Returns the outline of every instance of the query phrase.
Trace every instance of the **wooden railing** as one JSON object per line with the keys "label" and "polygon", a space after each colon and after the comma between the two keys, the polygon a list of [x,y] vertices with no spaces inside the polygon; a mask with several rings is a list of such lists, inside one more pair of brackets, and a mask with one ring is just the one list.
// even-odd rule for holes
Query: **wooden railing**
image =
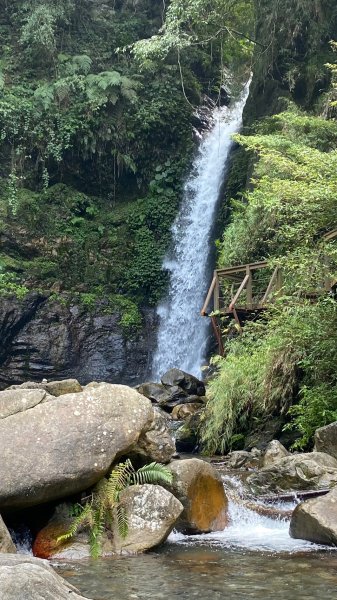
{"label": "wooden railing", "polygon": [[259,262],[216,270],[203,307],[201,311],[201,316],[208,316],[213,313],[224,315],[234,313],[238,311],[245,312],[262,310],[280,290],[282,286],[282,280],[280,268],[275,268],[271,274],[267,261]]}
{"label": "wooden railing", "polygon": [[[282,273],[280,268],[276,268],[272,271],[266,260],[254,263],[219,269],[214,271],[213,279],[200,314],[205,317],[210,316],[215,336],[219,346],[219,354],[224,355],[224,350],[221,321],[221,317],[229,316],[235,319],[238,329],[242,330],[242,324],[246,319],[253,318],[270,305],[280,292],[282,288]],[[322,283],[320,289],[308,290],[303,290],[302,294],[311,299],[316,298],[324,292],[334,289],[337,285],[337,281],[329,276],[329,269],[322,268]],[[337,228],[322,235],[322,240],[329,243],[337,239]]]}

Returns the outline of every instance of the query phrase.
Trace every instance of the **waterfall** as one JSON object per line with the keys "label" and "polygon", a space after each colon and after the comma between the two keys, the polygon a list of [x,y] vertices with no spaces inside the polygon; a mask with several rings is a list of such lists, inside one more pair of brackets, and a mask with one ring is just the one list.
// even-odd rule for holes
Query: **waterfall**
{"label": "waterfall", "polygon": [[199,316],[210,278],[209,263],[212,230],[221,188],[224,181],[228,159],[232,145],[232,135],[240,130],[242,123],[242,114],[249,92],[249,81],[245,87],[239,100],[230,107],[215,108],[213,115],[213,126],[204,136],[190,174],[185,184],[182,204],[172,228],[172,249],[163,261],[163,268],[170,272],[170,283],[168,297],[158,308],[159,323],[157,349],[154,356],[152,370],[153,379],[159,380],[161,375],[170,368],[177,367],[197,376],[201,376],[201,367],[205,361],[208,332],[208,320]]}

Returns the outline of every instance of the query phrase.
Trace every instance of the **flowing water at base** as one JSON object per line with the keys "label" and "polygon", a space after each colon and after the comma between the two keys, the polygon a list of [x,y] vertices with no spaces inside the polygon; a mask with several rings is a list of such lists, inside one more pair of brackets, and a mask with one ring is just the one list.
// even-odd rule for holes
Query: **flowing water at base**
{"label": "flowing water at base", "polygon": [[202,600],[224,599],[231,600],[332,600],[337,597],[337,553],[300,540],[292,540],[289,536],[289,522],[273,520],[259,515],[241,506],[230,502],[230,526],[221,532],[191,537],[173,533],[166,544],[157,551],[140,556],[113,558],[60,566],[60,573],[81,590],[83,594],[95,600],[144,600],[153,599],[180,600],[198,598]]}

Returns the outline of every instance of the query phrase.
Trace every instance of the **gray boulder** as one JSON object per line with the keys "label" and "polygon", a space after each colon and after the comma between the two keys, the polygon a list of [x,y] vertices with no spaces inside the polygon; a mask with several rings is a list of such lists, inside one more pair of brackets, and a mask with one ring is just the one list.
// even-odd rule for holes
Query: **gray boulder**
{"label": "gray boulder", "polygon": [[159,404],[164,404],[170,400],[170,395],[168,390],[161,384],[149,382],[148,383],[144,383],[136,387],[137,391],[149,399],[153,402]]}
{"label": "gray boulder", "polygon": [[337,488],[330,492],[325,496],[309,500],[298,505],[295,509],[292,516],[290,526],[290,535],[294,538],[307,540],[316,543],[337,546]]}
{"label": "gray boulder", "polygon": [[230,453],[226,459],[226,467],[230,469],[248,469],[255,468],[259,465],[260,457],[260,453],[249,452],[243,450],[239,451],[234,451]]}
{"label": "gray boulder", "polygon": [[324,452],[332,456],[337,459],[337,422],[334,422],[326,426],[317,429],[315,433],[315,449],[319,452]]}
{"label": "gray boulder", "polygon": [[20,555],[0,555],[0,587],[2,600],[85,600],[78,590],[65,581],[58,575],[46,561],[36,558]]}
{"label": "gray boulder", "polygon": [[80,392],[84,389],[82,387],[76,379],[64,379],[66,380],[55,381],[51,381],[46,383],[42,382],[41,383],[33,382],[26,382],[19,385],[13,385],[8,388],[8,390],[29,389],[38,389],[45,390],[49,394],[56,397],[67,394]]}
{"label": "gray boulder", "polygon": [[151,458],[151,460],[164,464],[168,463],[176,452],[175,440],[171,433],[169,423],[170,419],[169,416],[160,409],[154,408],[154,416],[151,425],[145,430],[141,434],[134,448],[135,453],[147,459]]}
{"label": "gray boulder", "polygon": [[[13,509],[26,507],[64,497],[84,490],[98,482],[106,473],[116,458],[128,454],[131,450],[137,453],[137,443],[140,437],[153,428],[154,411],[150,401],[133,389],[121,385],[102,384],[97,387],[78,393],[61,396],[57,401],[40,404],[31,409],[0,420],[0,448],[3,467],[0,485],[0,508]],[[155,460],[157,456],[149,452],[148,461]]]}
{"label": "gray boulder", "polygon": [[327,454],[318,452],[313,452],[286,456],[268,467],[263,468],[259,471],[251,475],[247,478],[247,482],[253,493],[264,493],[275,492],[275,493],[293,490],[319,489],[327,487],[333,487],[337,482],[337,460]]}
{"label": "gray boulder", "polygon": [[206,391],[204,383],[193,376],[181,370],[175,368],[170,370],[163,375],[161,379],[162,384],[169,387],[174,386],[178,386],[184,390],[190,395],[205,396]]}
{"label": "gray boulder", "polygon": [[16,553],[16,548],[12,540],[9,532],[1,516],[0,517],[0,554],[5,553]]}
{"label": "gray boulder", "polygon": [[47,394],[45,390],[41,389],[10,389],[0,392],[0,419],[3,419],[7,417],[30,409],[47,400]]}
{"label": "gray boulder", "polygon": [[227,525],[227,511],[228,503],[221,478],[219,474],[214,467],[205,461],[197,459],[175,460],[169,466],[173,476],[173,484],[171,487],[173,494],[180,500],[184,507],[184,511],[175,526],[176,529],[188,534],[195,534],[221,530]]}
{"label": "gray boulder", "polygon": [[115,552],[120,553],[137,553],[146,551],[159,545],[165,541],[175,525],[184,508],[180,501],[171,493],[159,485],[147,485],[133,486],[124,491],[122,495],[122,502],[125,507],[128,520],[128,534],[126,539],[122,539],[119,535],[117,526],[115,520],[113,526],[113,540]]}
{"label": "gray boulder", "polygon": [[262,467],[269,467],[273,465],[283,458],[290,454],[282,444],[277,440],[272,440],[267,446],[264,454],[262,460]]}

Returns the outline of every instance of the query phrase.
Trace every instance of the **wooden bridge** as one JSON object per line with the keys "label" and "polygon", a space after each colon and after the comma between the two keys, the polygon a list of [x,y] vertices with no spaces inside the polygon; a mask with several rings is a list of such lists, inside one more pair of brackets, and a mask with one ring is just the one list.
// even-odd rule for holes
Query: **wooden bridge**
{"label": "wooden bridge", "polygon": [[[202,316],[211,318],[214,333],[218,343],[220,356],[224,354],[224,350],[221,326],[221,319],[226,316],[235,320],[237,328],[240,332],[245,321],[254,319],[274,301],[282,290],[282,272],[280,268],[271,269],[267,261],[253,263],[220,269],[214,271],[213,279],[201,312]],[[320,289],[304,292],[307,297],[316,297],[324,291],[329,291],[335,283],[329,278],[325,278]],[[323,236],[324,243],[337,239],[337,228]]]}

